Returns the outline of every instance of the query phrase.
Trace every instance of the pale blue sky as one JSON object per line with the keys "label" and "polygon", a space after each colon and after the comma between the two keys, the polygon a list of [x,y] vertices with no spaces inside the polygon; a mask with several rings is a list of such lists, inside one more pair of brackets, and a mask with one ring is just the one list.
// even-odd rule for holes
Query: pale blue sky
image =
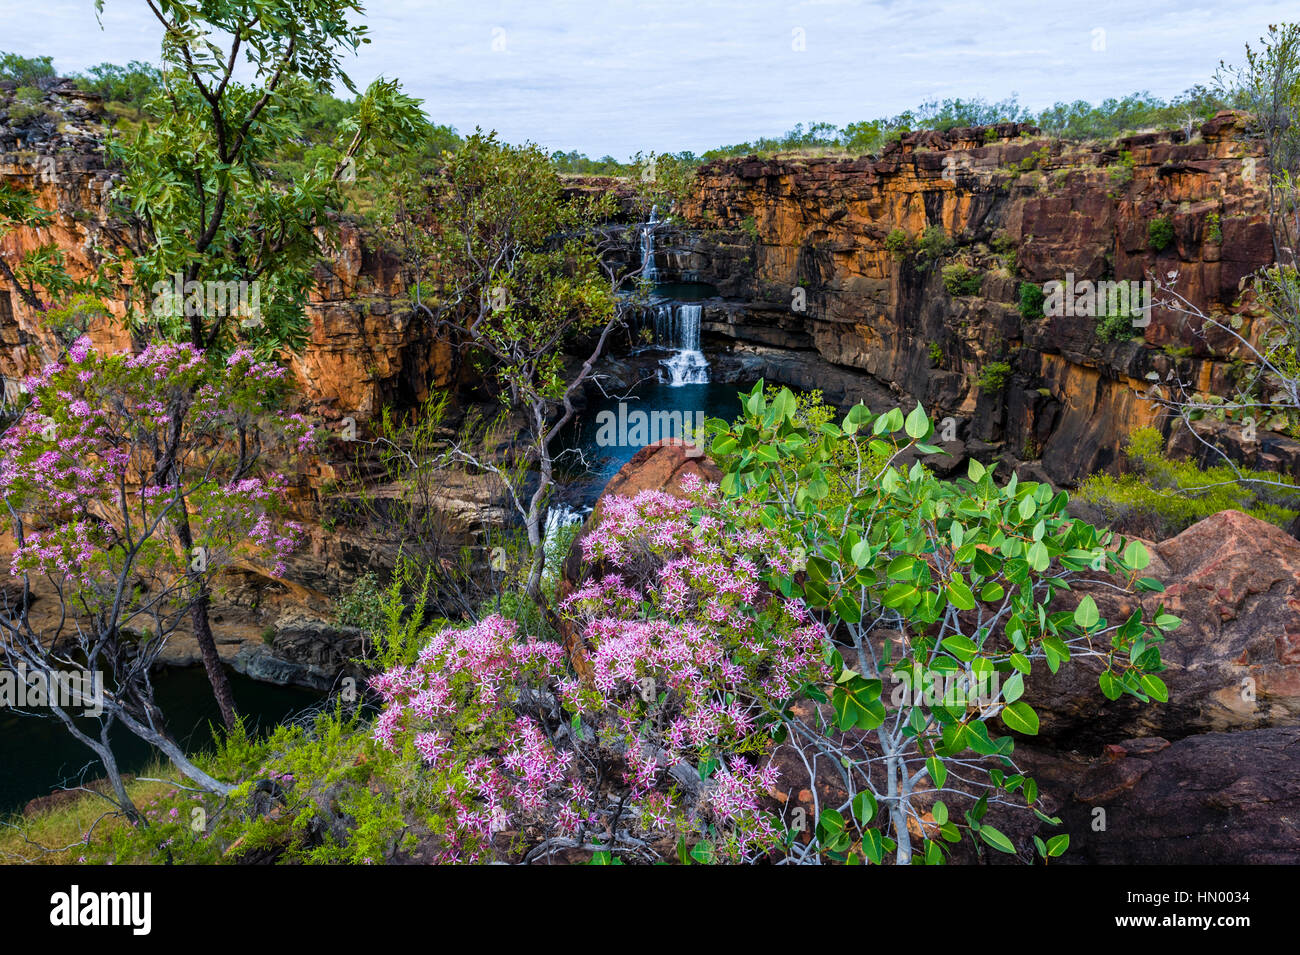
{"label": "pale blue sky", "polygon": [[[992,100],[1018,94],[1021,104],[1036,110],[1060,100],[1098,100],[1142,89],[1167,97],[1210,78],[1221,59],[1240,61],[1244,43],[1256,40],[1269,24],[1300,16],[1295,2],[1063,2],[906,0],[475,0],[372,0],[365,4],[373,42],[347,66],[361,85],[380,74],[399,77],[435,120],[468,132],[477,125],[496,129],[508,140],[626,158],[638,150],[696,150],[782,133],[798,122],[827,121],[838,125],[902,111],[930,98],[982,96]],[[56,67],[67,73],[104,61],[157,60],[160,31],[143,0],[106,0],[102,32],[90,0],[0,0],[0,51],[53,55]]]}

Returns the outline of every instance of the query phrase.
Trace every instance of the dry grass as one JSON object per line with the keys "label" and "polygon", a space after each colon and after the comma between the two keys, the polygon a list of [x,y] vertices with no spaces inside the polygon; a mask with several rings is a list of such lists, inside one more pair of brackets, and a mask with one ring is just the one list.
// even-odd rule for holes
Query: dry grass
{"label": "dry grass", "polygon": [[[113,805],[95,793],[86,790],[53,807],[30,815],[14,814],[0,821],[0,864],[30,864],[41,865],[74,864],[85,854],[88,845],[105,845],[113,831],[127,825]],[[171,794],[175,788],[167,783],[133,780],[126,787],[133,802],[139,807],[153,799]],[[142,777],[164,778],[173,773],[170,767],[160,763],[142,771]]]}

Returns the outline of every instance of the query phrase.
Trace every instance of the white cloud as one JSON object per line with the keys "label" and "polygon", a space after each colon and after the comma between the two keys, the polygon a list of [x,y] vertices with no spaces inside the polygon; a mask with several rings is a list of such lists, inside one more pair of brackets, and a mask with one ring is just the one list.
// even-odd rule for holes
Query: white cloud
{"label": "white cloud", "polygon": [[[1037,109],[1061,100],[1095,100],[1141,90],[1168,97],[1210,77],[1221,59],[1240,60],[1243,44],[1294,13],[1293,4],[1255,0],[1230,5],[1157,0],[1139,5],[1126,0],[1050,5],[1024,0],[993,2],[922,2],[918,0],[551,0],[456,0],[452,2],[369,0],[365,17],[373,40],[347,68],[363,84],[379,74],[401,78],[410,92],[424,99],[431,118],[462,129],[497,128],[506,139],[623,158],[639,150],[703,149],[782,132],[799,122],[826,121],[840,124],[911,108],[927,98],[953,96],[1001,99],[1017,91],[1022,104]],[[0,7],[0,48],[27,55],[50,54],[65,73],[103,61],[156,60],[160,27],[140,0],[106,0],[102,33],[89,0],[43,0],[39,16],[17,1]],[[492,52],[493,28],[504,29],[505,51]],[[792,49],[792,29],[801,28],[807,49]],[[1094,30],[1105,30],[1105,51],[1092,50]]]}

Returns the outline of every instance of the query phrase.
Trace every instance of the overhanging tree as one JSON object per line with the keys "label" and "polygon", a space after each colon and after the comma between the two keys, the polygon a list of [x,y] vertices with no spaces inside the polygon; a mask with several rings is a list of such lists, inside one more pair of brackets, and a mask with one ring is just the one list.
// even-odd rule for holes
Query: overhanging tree
{"label": "overhanging tree", "polygon": [[[341,60],[367,41],[365,26],[350,22],[363,11],[360,4],[343,0],[144,0],[163,29],[161,87],[144,108],[150,116],[133,139],[110,141],[110,153],[123,172],[114,196],[121,225],[114,234],[120,275],[130,284],[130,318],[138,338],[184,341],[217,361],[243,343],[265,358],[302,348],[310,325],[304,309],[322,247],[344,202],[340,182],[354,177],[386,144],[416,135],[426,124],[416,101],[402,94],[395,82],[378,79],[360,96],[355,113],[341,126],[339,146],[290,183],[274,176],[273,163],[293,146],[312,94],[329,90],[336,81],[356,93]],[[226,725],[235,724],[233,698],[217,653],[208,617],[211,596],[204,579],[196,575],[190,621]],[[174,447],[163,450],[157,481],[177,485]],[[175,528],[181,550],[191,551],[195,535],[182,507]],[[213,305],[208,289],[238,289],[237,304]],[[169,440],[184,432],[183,409],[178,405]],[[165,294],[178,286],[186,295]]]}
{"label": "overhanging tree", "polygon": [[[589,380],[610,336],[627,314],[641,268],[623,268],[604,253],[628,239],[628,227],[607,227],[618,215],[614,196],[565,198],[561,179],[548,156],[534,145],[515,147],[499,142],[495,135],[475,131],[447,161],[441,175],[430,183],[399,176],[389,191],[393,218],[391,233],[409,269],[414,309],[429,319],[494,386],[505,404],[523,418],[525,455],[537,478],[531,490],[507,480],[511,502],[523,524],[531,552],[525,590],[538,601],[545,557],[542,545],[550,497],[556,483],[557,439],[575,414],[575,398]],[[461,449],[458,458],[506,477],[506,468]],[[583,346],[584,360],[566,361],[565,347]]]}

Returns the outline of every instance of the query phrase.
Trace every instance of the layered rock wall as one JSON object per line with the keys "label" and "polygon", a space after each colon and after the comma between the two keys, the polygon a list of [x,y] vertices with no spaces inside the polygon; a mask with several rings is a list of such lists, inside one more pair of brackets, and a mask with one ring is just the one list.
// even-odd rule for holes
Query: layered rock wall
{"label": "layered rock wall", "polygon": [[[683,226],[661,237],[660,276],[715,285],[720,295],[706,306],[704,330],[760,355],[779,349],[815,366],[857,370],[893,388],[900,401],[913,396],[938,416],[959,417],[963,436],[1001,444],[1018,458],[1041,458],[1049,477],[1064,485],[1115,463],[1127,433],[1156,419],[1154,406],[1138,397],[1152,371],[1165,378],[1171,370],[1206,389],[1227,393],[1235,350],[1199,335],[1176,312],[1157,306],[1135,340],[1106,343],[1098,334],[1096,317],[1021,315],[1020,283],[1139,281],[1178,272],[1178,293],[1208,312],[1242,314],[1248,334],[1253,314],[1241,280],[1273,259],[1266,200],[1267,159],[1237,114],[1224,113],[1187,138],[1180,132],[1136,135],[1110,144],[1078,144],[1043,138],[1030,127],[1008,126],[910,134],[877,158],[737,159],[706,164],[683,211]],[[1294,471],[1300,464],[1300,444],[1269,436],[1238,451],[1251,462]],[[913,250],[933,227],[941,228],[949,246],[936,258],[890,248],[905,236]],[[945,289],[943,267],[965,265],[977,286],[971,295]],[[1012,371],[1005,385],[979,384],[984,369],[1005,361]],[[1173,237],[1164,249],[1155,250],[1148,230],[1160,219],[1168,222]],[[833,398],[857,400],[851,388]]]}

